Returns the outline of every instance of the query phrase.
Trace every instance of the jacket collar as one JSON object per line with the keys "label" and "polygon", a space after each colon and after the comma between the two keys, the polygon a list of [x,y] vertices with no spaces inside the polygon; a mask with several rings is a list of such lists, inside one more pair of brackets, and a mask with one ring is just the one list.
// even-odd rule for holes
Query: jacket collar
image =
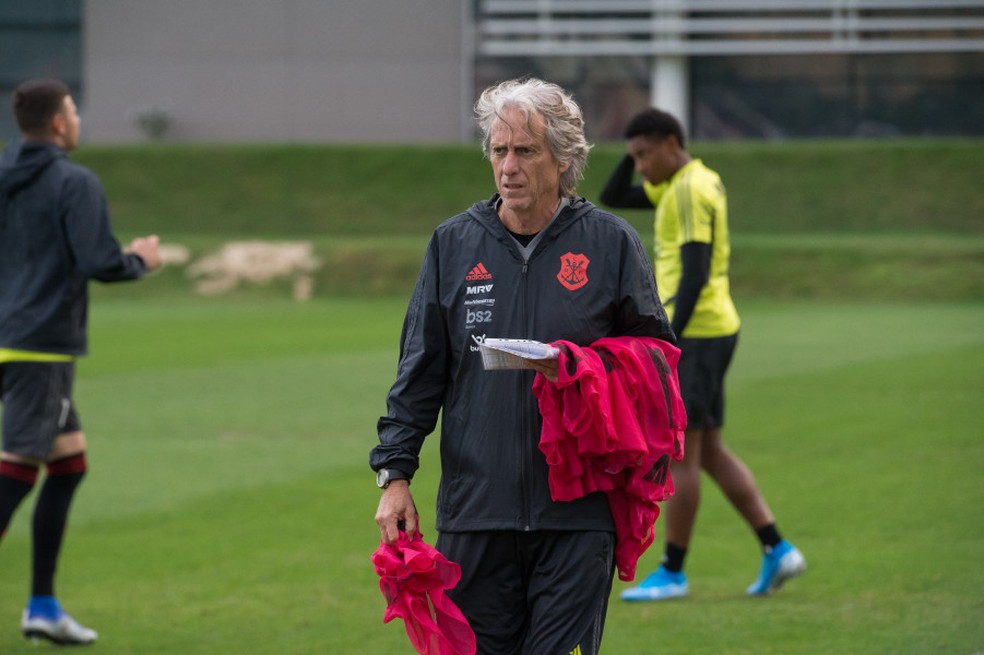
{"label": "jacket collar", "polygon": [[[498,215],[496,209],[501,195],[495,193],[489,199],[477,202],[466,212],[500,240],[505,240],[509,238],[509,234]],[[559,233],[592,209],[594,205],[581,196],[574,196],[570,201],[546,227],[543,241]]]}

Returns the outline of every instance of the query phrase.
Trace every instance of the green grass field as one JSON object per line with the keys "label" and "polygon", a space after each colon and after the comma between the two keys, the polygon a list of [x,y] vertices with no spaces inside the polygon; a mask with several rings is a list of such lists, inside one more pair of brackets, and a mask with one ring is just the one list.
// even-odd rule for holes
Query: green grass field
{"label": "green grass field", "polygon": [[[108,655],[188,655],[412,652],[401,624],[381,625],[384,604],[369,558],[379,543],[373,517],[378,497],[367,459],[396,365],[400,323],[428,235],[435,224],[493,191],[491,175],[476,146],[165,146],[82,148],[73,157],[102,176],[121,240],[152,231],[201,255],[233,239],[306,239],[323,261],[311,303],[291,303],[286,281],[239,290],[222,298],[197,297],[181,267],[173,266],[136,285],[93,286],[92,356],[80,362],[76,396],[89,439],[90,473],[77,498],[58,579],[58,593],[70,612],[102,633],[93,651]],[[695,144],[693,152],[721,173],[728,187],[733,241],[732,284],[745,325],[729,384],[727,442],[750,464],[788,536],[805,552],[810,570],[773,599],[748,599],[743,594],[760,564],[755,540],[713,486],[706,489],[688,569],[692,595],[679,603],[633,605],[611,602],[603,650],[608,655],[691,654],[984,654],[984,510],[980,504],[984,441],[978,421],[984,389],[984,149],[981,140],[913,140]],[[43,652],[22,640],[17,622],[28,591],[30,499],[0,546],[0,655]],[[414,487],[426,538],[433,544],[433,509],[438,475],[437,438],[430,439]],[[593,200],[623,147],[602,143],[593,151],[581,193]],[[650,244],[652,212],[626,212],[626,216]],[[658,547],[640,561],[640,576],[657,565]]]}
{"label": "green grass field", "polygon": [[[144,282],[143,294],[99,292],[92,311],[92,352],[80,365],[76,395],[90,441],[90,474],[78,497],[62,561],[58,593],[69,610],[102,633],[93,653],[151,655],[412,652],[400,623],[381,625],[383,602],[369,558],[379,541],[372,517],[378,497],[366,459],[394,370],[405,299],[328,299],[298,304],[265,296],[210,300],[176,295],[159,276]],[[984,305],[755,299],[741,304],[745,326],[730,381],[728,441],[752,466],[786,533],[808,557],[809,571],[772,599],[747,599],[743,591],[758,569],[757,543],[715,489],[707,487],[689,566],[691,597],[659,606],[611,602],[604,653],[921,654],[975,655],[984,651],[984,513],[980,501],[984,442],[978,422],[984,389]],[[27,593],[29,505],[24,505],[0,550],[0,654],[41,652],[21,639],[16,624]],[[414,487],[429,542],[436,537],[432,524],[438,465],[433,437]],[[642,558],[640,574],[657,564],[658,548]]]}

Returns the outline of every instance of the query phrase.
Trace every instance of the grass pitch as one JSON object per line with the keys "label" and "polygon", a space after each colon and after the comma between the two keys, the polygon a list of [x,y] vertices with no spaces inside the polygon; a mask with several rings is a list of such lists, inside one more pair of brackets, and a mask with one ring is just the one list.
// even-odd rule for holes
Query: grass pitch
{"label": "grass pitch", "polygon": [[[80,363],[77,396],[90,443],[90,474],[77,499],[58,580],[58,593],[69,611],[101,632],[98,653],[171,655],[412,652],[400,623],[382,625],[383,600],[368,557],[379,543],[373,517],[378,497],[366,459],[395,369],[404,299],[352,300],[318,299],[305,305],[270,299],[113,299],[98,297],[92,312],[92,356]],[[612,599],[603,647],[605,653],[947,653],[969,655],[983,651],[984,514],[979,501],[984,448],[979,421],[984,384],[984,306],[977,304],[920,304],[759,301],[740,305],[745,323],[729,386],[729,418],[725,439],[753,469],[785,533],[808,557],[809,572],[771,599],[748,599],[743,593],[760,563],[754,538],[714,488],[707,485],[688,568],[692,596],[676,603],[631,605]],[[18,617],[26,596],[31,496],[0,548],[0,654],[37,653],[18,633]],[[437,438],[431,438],[414,489],[427,539],[432,542]],[[658,563],[658,548],[640,561],[640,576]]]}

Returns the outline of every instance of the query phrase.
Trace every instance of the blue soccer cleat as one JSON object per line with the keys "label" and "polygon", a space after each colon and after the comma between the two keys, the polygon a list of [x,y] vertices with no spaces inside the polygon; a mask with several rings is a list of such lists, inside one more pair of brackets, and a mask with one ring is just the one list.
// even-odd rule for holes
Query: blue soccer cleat
{"label": "blue soccer cleat", "polygon": [[682,571],[678,572],[671,572],[661,565],[657,570],[648,576],[640,585],[626,589],[621,594],[621,599],[628,601],[651,601],[681,598],[688,594],[688,583],[685,575]]}
{"label": "blue soccer cleat", "polygon": [[93,630],[81,625],[70,616],[64,612],[55,598],[50,596],[31,597],[28,608],[24,610],[21,621],[22,632],[26,638],[36,641],[44,639],[60,645],[77,645],[90,644],[96,641],[98,634]]}
{"label": "blue soccer cleat", "polygon": [[801,552],[786,540],[782,540],[775,547],[768,549],[763,557],[763,563],[757,579],[747,590],[748,595],[767,595],[776,590],[780,589],[786,581],[802,574],[806,569],[806,562]]}

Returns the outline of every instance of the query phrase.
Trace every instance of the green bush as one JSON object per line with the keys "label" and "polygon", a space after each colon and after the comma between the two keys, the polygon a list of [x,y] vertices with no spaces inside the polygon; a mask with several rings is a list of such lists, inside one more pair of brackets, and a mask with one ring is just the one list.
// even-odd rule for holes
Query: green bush
{"label": "green bush", "polygon": [[[984,195],[978,175],[984,168],[984,142],[977,140],[857,140],[843,141],[696,143],[692,153],[720,172],[728,188],[734,249],[733,273],[737,295],[822,297],[984,299]],[[105,184],[117,230],[128,237],[155,231],[166,241],[182,241],[199,254],[225,241],[237,239],[310,239],[326,264],[318,274],[316,292],[368,295],[405,294],[412,284],[427,236],[438,223],[495,192],[494,180],[478,146],[236,145],[154,145],[82,148],[74,158],[96,170]],[[619,143],[604,143],[593,149],[580,193],[593,201],[624,149]],[[652,211],[622,212],[651,246]]]}

